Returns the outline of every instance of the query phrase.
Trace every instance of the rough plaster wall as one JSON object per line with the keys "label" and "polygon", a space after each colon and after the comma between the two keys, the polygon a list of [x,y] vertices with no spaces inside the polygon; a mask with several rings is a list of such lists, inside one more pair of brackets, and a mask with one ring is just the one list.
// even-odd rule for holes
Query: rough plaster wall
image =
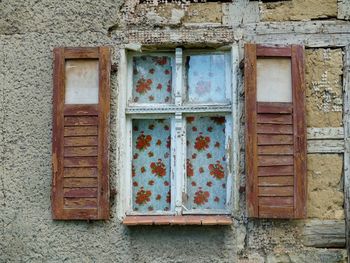
{"label": "rough plaster wall", "polygon": [[342,85],[343,63],[343,55],[341,49],[307,49],[305,56],[306,101],[307,116],[306,117],[308,127],[338,127],[342,126],[342,110],[343,106]]}
{"label": "rough plaster wall", "polygon": [[344,219],[344,209],[343,207],[344,199],[342,179],[343,169],[343,155],[337,154],[309,154],[307,159],[308,177],[308,198],[307,215],[309,218],[330,219],[337,219],[339,220]]}
{"label": "rough plaster wall", "polygon": [[50,1],[46,0],[42,1],[32,0],[23,1],[3,0],[0,3],[0,33],[5,34],[24,34],[30,32],[38,32],[45,33],[53,32],[58,33],[91,31],[89,32],[107,32],[108,28],[117,22],[118,18],[118,11],[123,2],[119,0],[103,0],[97,2],[93,0],[64,0],[66,1],[54,0]]}
{"label": "rough plaster wall", "polygon": [[128,19],[129,23],[136,25],[143,26],[148,25],[164,27],[172,26],[174,27],[179,26],[183,23],[191,24],[194,23],[198,24],[201,23],[210,23],[221,24],[222,20],[223,13],[222,9],[222,5],[218,3],[195,3],[197,4],[192,4],[185,8],[175,4],[152,5],[144,4],[135,6],[135,16],[125,15]]}
{"label": "rough plaster wall", "polygon": [[282,1],[267,3],[261,3],[260,7],[261,13],[261,21],[279,21],[302,20],[321,19],[328,18],[337,17],[337,0],[293,0],[289,1]]}

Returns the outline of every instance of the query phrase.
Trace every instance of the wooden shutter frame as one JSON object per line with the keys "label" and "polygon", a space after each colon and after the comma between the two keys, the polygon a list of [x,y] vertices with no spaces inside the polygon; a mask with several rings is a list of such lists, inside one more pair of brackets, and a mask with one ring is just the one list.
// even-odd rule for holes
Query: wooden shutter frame
{"label": "wooden shutter frame", "polygon": [[[78,220],[109,219],[109,160],[108,156],[109,136],[110,92],[110,47],[93,47],[91,48],[54,48],[53,81],[53,119],[52,142],[52,163],[53,171],[51,201],[53,219],[67,220],[71,219]],[[63,183],[64,175],[64,148],[63,144],[64,138],[64,115],[73,112],[76,116],[92,113],[98,115],[98,156],[97,169],[98,173],[97,180],[97,210],[85,208],[79,209],[64,209]],[[99,59],[99,93],[98,104],[83,105],[65,105],[65,61],[68,59]]]}
{"label": "wooden shutter frame", "polygon": [[[298,45],[294,45],[286,47],[274,47],[252,44],[245,44],[245,90],[246,102],[245,106],[246,124],[246,164],[247,182],[246,186],[248,217],[259,217],[258,198],[258,168],[257,164],[258,160],[257,147],[257,98],[257,57],[286,57],[291,58],[293,109],[293,125],[294,163],[294,215],[292,218],[306,218],[306,191],[307,187],[306,168],[306,133],[305,110],[305,92],[304,69],[304,48]],[[273,218],[282,218],[277,215]]]}

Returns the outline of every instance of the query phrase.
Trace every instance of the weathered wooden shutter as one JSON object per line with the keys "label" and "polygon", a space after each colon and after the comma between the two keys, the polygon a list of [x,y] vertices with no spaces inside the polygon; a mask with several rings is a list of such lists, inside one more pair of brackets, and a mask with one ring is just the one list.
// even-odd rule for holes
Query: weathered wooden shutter
{"label": "weathered wooden shutter", "polygon": [[[52,211],[53,219],[74,219],[78,220],[109,219],[109,178],[108,145],[110,101],[110,51],[108,47],[94,48],[54,48],[54,72],[53,79],[54,83],[53,102],[53,130],[52,153],[53,169],[52,192]],[[95,64],[96,88],[96,101],[92,103],[67,103],[65,95],[66,91],[67,72],[84,64],[86,62]],[[89,101],[89,94],[82,88],[76,96],[79,102],[79,96]],[[80,72],[73,73],[79,75],[77,81],[89,79],[87,72]],[[71,66],[67,67],[68,61]]]}
{"label": "weathered wooden shutter", "polygon": [[[288,47],[267,47],[248,43],[245,47],[245,95],[246,117],[246,150],[247,196],[248,216],[259,218],[304,218],[306,214],[306,137],[305,108],[304,104],[305,96],[304,71],[304,50],[302,46],[293,45]],[[290,58],[291,90],[291,102],[266,102],[257,100],[257,60],[266,58]],[[267,80],[268,86],[274,80]]]}

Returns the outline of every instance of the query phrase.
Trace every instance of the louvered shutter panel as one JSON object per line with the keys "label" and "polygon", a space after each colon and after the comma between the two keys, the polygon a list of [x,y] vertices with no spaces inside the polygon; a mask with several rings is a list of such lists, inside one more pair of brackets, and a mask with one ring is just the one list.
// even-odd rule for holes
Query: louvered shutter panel
{"label": "louvered shutter panel", "polygon": [[[287,47],[267,47],[248,43],[245,47],[245,96],[246,118],[246,162],[247,184],[246,188],[248,213],[248,217],[265,218],[304,218],[306,214],[306,146],[305,99],[304,66],[303,47],[294,45]],[[286,58],[290,60],[291,88],[291,102],[270,101],[257,100],[257,59]],[[265,79],[265,85],[270,86],[274,80]]]}
{"label": "louvered shutter panel", "polygon": [[[67,220],[71,219],[80,220],[109,219],[109,179],[108,146],[110,99],[110,51],[108,47],[97,47],[95,48],[54,48],[54,74],[53,111],[53,139],[52,143],[53,167],[52,194],[51,198],[53,219]],[[73,75],[73,91],[70,95],[74,96],[75,88],[79,85],[79,79],[88,86],[92,73],[96,76],[96,92],[90,96],[96,96],[96,101],[89,102],[89,93],[85,89],[84,84],[75,99],[85,98],[82,103],[67,103],[66,94],[67,75],[71,70],[77,74],[77,80]],[[84,65],[85,62],[95,65],[95,73],[74,71],[80,64]]]}

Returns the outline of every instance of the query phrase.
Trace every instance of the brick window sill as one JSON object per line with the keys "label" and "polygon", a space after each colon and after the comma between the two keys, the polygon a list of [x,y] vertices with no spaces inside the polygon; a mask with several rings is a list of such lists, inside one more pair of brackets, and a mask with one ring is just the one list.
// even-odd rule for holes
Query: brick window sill
{"label": "brick window sill", "polygon": [[127,226],[148,225],[232,225],[232,218],[228,216],[224,216],[222,215],[218,216],[192,215],[186,216],[126,216],[123,221],[123,224]]}

